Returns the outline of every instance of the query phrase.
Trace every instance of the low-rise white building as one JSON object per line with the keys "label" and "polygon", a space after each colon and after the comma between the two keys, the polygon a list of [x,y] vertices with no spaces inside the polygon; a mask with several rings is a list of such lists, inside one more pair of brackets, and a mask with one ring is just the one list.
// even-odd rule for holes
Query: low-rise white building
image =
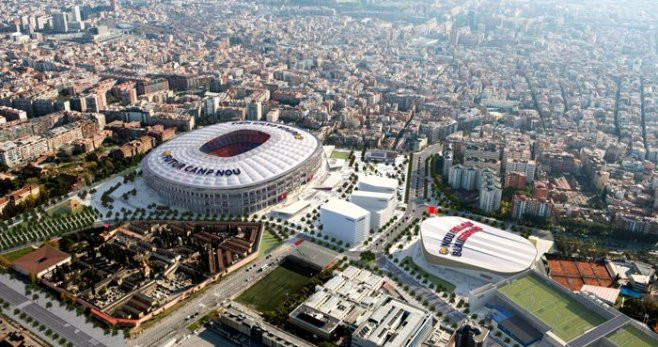
{"label": "low-rise white building", "polygon": [[395,195],[390,193],[384,193],[364,191],[359,190],[353,192],[351,198],[351,202],[369,211],[370,213],[370,225],[369,229],[377,231],[387,223],[393,216],[396,204]]}
{"label": "low-rise white building", "polygon": [[392,194],[396,192],[398,185],[397,180],[373,175],[363,175],[359,177],[358,185],[357,186],[359,191],[365,191],[385,193],[390,193]]}
{"label": "low-rise white building", "polygon": [[316,287],[316,292],[289,314],[290,322],[299,327],[325,339],[331,339],[340,325],[346,326],[352,329],[356,328],[376,303],[378,303],[385,294],[380,290],[384,283],[383,278],[366,270],[350,266],[338,273],[323,285]]}
{"label": "low-rise white building", "polygon": [[370,212],[367,210],[353,203],[338,199],[331,199],[320,208],[320,222],[323,227],[322,233],[338,240],[354,245],[360,244],[366,239],[370,225]]}

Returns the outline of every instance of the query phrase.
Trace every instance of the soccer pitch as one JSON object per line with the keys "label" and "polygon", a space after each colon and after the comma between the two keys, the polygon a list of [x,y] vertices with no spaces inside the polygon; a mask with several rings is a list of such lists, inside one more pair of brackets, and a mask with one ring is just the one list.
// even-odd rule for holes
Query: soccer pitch
{"label": "soccer pitch", "polygon": [[581,335],[586,331],[604,322],[602,317],[561,292],[551,287],[533,275],[528,275],[498,289],[502,294],[532,314],[541,321],[550,327],[553,333],[566,342],[571,340]]}
{"label": "soccer pitch", "polygon": [[335,159],[348,159],[350,154],[350,152],[340,151],[335,150],[331,153],[330,158]]}
{"label": "soccer pitch", "polygon": [[311,281],[311,278],[285,268],[279,265],[277,268],[260,280],[237,297],[237,301],[254,308],[261,312],[271,311],[276,309],[279,304],[285,300],[288,295],[295,293]]}
{"label": "soccer pitch", "polygon": [[611,342],[620,347],[650,347],[655,346],[656,341],[651,338],[646,334],[637,328],[633,326],[628,326],[618,330],[608,337]]}

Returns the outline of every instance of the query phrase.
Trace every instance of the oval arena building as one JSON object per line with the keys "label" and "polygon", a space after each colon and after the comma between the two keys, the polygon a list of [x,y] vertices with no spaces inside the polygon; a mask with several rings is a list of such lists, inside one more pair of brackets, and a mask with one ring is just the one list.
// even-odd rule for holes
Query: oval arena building
{"label": "oval arena building", "polygon": [[282,124],[257,121],[236,121],[213,125],[184,134],[154,149],[142,162],[143,177],[147,185],[154,190],[169,204],[197,212],[224,215],[240,215],[254,212],[282,201],[290,194],[310,182],[321,170],[325,161],[322,147],[318,139],[310,133]]}
{"label": "oval arena building", "polygon": [[448,267],[484,280],[497,281],[523,271],[531,267],[537,255],[537,251],[534,245],[528,240],[518,235],[484,224],[469,219],[453,216],[435,217],[427,219],[421,223],[421,246],[424,257],[429,264]]}

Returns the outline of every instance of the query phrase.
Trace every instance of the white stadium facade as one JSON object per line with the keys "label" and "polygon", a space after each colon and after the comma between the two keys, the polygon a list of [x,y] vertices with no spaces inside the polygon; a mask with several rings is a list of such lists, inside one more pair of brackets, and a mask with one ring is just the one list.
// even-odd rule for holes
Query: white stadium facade
{"label": "white stadium facade", "polygon": [[162,197],[167,203],[200,213],[227,215],[240,215],[254,212],[283,201],[294,191],[308,184],[321,170],[325,162],[324,152],[318,139],[310,133],[285,125],[259,121],[236,121],[213,125],[184,134],[154,149],[142,162],[144,181]]}
{"label": "white stadium facade", "polygon": [[421,222],[421,246],[424,257],[428,264],[447,267],[487,281],[498,281],[510,276],[524,271],[532,266],[537,255],[537,250],[531,242],[520,236],[497,228],[460,217],[448,216],[444,217],[433,217]]}

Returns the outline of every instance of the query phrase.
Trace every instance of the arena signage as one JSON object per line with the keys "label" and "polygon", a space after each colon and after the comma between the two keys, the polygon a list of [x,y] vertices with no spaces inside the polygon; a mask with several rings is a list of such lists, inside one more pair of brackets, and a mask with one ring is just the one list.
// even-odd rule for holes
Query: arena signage
{"label": "arena signage", "polygon": [[280,124],[266,122],[252,121],[237,121],[230,123],[233,125],[257,125],[277,128],[287,132],[291,134],[297,139],[299,140],[303,139],[303,135],[294,129]]}
{"label": "arena signage", "polygon": [[179,160],[174,158],[167,150],[162,155],[164,162],[174,169],[181,170],[188,173],[193,174],[205,176],[214,174],[216,176],[223,176],[240,175],[241,172],[240,169],[213,169],[205,168],[187,164]]}
{"label": "arena signage", "polygon": [[[482,230],[482,228],[476,226],[471,222],[464,222],[450,229],[448,233],[447,232],[442,241],[441,246],[439,253],[443,255],[451,254],[452,256],[456,256],[460,257],[462,253],[463,246],[470,236]],[[456,235],[461,234],[458,236]]]}

